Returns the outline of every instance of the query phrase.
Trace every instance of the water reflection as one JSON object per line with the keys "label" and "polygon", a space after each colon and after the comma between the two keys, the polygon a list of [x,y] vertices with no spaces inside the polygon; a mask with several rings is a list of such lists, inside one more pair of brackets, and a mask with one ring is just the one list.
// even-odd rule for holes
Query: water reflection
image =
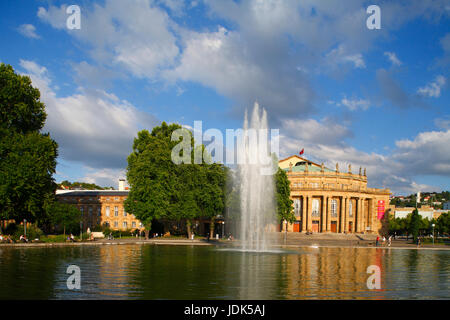
{"label": "water reflection", "polygon": [[[407,250],[364,248],[306,248],[291,252],[273,254],[249,253],[217,250],[212,247],[136,245],[47,248],[2,248],[0,255],[0,299],[195,299],[416,299],[450,299],[450,252],[433,250]],[[72,264],[78,265],[81,269],[81,290],[67,290],[67,267]],[[371,265],[378,265],[381,271],[381,290],[368,290],[366,283],[368,276],[367,267]]]}

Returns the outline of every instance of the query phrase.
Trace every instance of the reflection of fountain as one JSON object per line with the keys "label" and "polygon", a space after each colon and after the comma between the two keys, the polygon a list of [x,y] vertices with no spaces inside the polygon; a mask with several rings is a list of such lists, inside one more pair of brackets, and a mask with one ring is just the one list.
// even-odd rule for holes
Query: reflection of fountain
{"label": "reflection of fountain", "polygon": [[270,155],[270,142],[268,138],[268,127],[267,114],[264,108],[260,116],[259,104],[255,103],[250,122],[250,124],[245,113],[243,140],[239,149],[242,159],[239,163],[239,171],[240,209],[241,213],[240,222],[240,238],[242,245],[242,249],[246,251],[266,251],[268,247],[267,230],[275,224],[275,197],[274,176],[269,172],[272,165],[272,159]]}

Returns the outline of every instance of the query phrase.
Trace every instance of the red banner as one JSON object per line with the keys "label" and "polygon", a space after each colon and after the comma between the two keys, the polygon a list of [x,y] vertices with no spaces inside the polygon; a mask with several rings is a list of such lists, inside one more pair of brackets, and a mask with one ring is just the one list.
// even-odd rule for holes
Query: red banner
{"label": "red banner", "polygon": [[385,201],[383,200],[378,200],[377,207],[377,215],[379,220],[383,219],[385,212]]}

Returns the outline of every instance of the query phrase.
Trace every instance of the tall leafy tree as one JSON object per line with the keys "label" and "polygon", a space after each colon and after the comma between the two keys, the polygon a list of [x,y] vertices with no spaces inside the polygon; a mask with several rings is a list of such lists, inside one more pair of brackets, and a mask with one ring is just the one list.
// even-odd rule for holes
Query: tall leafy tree
{"label": "tall leafy tree", "polygon": [[175,124],[168,125],[164,122],[159,126],[154,128],[151,133],[147,130],[140,131],[134,141],[132,153],[128,156],[127,178],[131,189],[128,197],[124,204],[127,211],[133,214],[144,224],[147,238],[149,233],[153,219],[169,218],[174,208],[173,204],[177,196],[176,192],[178,179],[176,170],[176,166],[171,160],[171,150],[177,143],[171,141],[171,132],[182,127]]}
{"label": "tall leafy tree", "polygon": [[17,222],[26,219],[31,222],[38,221],[45,218],[45,202],[49,200],[57,187],[52,176],[55,172],[57,153],[57,143],[53,141],[48,133],[41,133],[46,117],[45,106],[40,100],[40,91],[33,87],[30,78],[16,74],[11,66],[0,63],[0,210],[0,219],[12,219]]}
{"label": "tall leafy tree", "polygon": [[47,207],[47,211],[49,215],[49,219],[52,225],[63,231],[64,237],[67,232],[74,233],[79,230],[80,224],[82,217],[81,211],[75,206],[68,204],[61,203],[54,201]]}
{"label": "tall leafy tree", "polygon": [[278,169],[275,175],[276,191],[276,195],[277,211],[278,221],[286,220],[291,223],[295,221],[295,216],[293,210],[293,202],[290,198],[290,182],[285,171],[279,168]]}
{"label": "tall leafy tree", "polygon": [[409,232],[413,237],[413,241],[416,243],[419,232],[420,225],[421,223],[421,218],[419,214],[417,209],[414,209],[414,210],[411,215],[411,219],[410,221],[408,230]]}

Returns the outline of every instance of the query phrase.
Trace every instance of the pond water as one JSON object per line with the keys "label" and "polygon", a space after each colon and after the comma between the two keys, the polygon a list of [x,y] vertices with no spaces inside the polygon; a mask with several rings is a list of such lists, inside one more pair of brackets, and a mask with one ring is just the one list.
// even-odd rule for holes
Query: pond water
{"label": "pond water", "polygon": [[[0,248],[0,299],[450,299],[450,251],[360,248],[301,248],[280,253],[249,253],[223,250],[213,247],[195,246],[133,245],[106,245],[100,246],[45,248]],[[71,290],[67,289],[67,267],[75,264],[81,269],[81,290]],[[381,289],[368,289],[367,282],[368,277],[367,268],[371,265],[380,266]]]}

